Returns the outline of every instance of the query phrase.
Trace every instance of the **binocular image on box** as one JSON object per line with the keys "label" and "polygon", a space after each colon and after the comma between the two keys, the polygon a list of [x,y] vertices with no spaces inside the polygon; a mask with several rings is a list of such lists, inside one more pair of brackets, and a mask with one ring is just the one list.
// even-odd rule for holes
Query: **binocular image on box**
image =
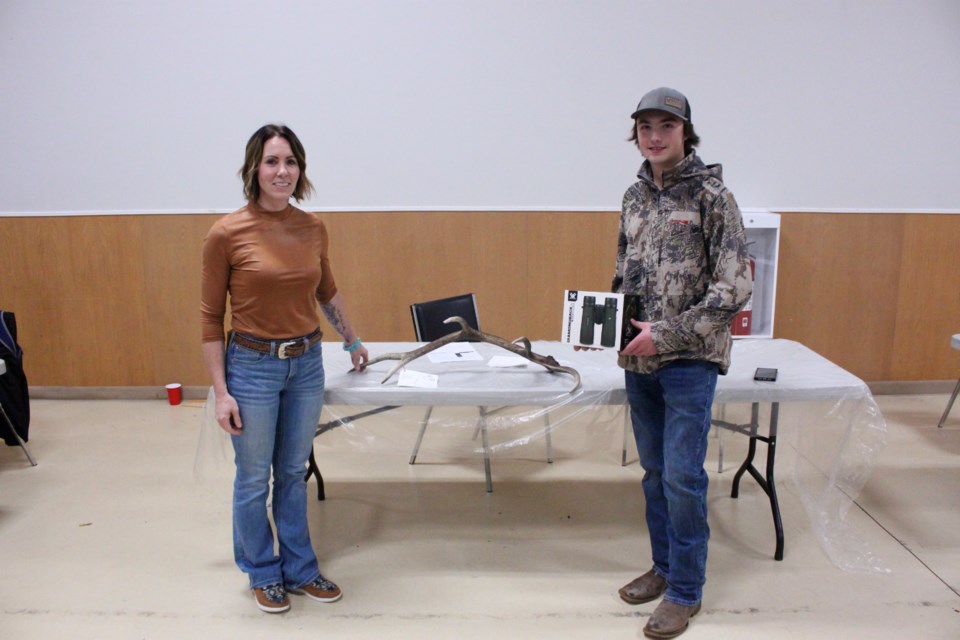
{"label": "binocular image on box", "polygon": [[617,298],[609,297],[605,298],[603,305],[597,305],[595,296],[584,296],[579,341],[582,345],[593,345],[594,343],[597,324],[602,326],[600,344],[604,347],[612,347],[616,345],[617,322]]}
{"label": "binocular image on box", "polygon": [[[641,299],[639,295],[577,290],[564,290],[563,321],[560,342],[594,348],[614,348],[621,351],[640,331],[630,323],[630,319],[641,320]],[[599,325],[599,340],[596,338]]]}

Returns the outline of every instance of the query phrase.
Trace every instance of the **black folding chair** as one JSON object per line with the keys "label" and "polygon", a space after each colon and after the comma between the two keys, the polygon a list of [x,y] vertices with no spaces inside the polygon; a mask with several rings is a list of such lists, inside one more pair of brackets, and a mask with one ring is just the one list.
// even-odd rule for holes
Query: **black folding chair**
{"label": "black folding chair", "polygon": [[9,447],[17,445],[22,448],[32,466],[38,466],[26,445],[30,418],[27,380],[22,365],[22,350],[17,342],[17,331],[15,314],[5,311],[0,311],[0,416],[4,422],[0,426],[0,436]]}
{"label": "black folding chair", "polygon": [[[472,292],[446,298],[413,304],[410,307],[414,325],[415,337],[418,342],[430,342],[460,330],[457,323],[445,324],[445,320],[458,315],[471,327],[479,331],[480,326],[475,295]],[[492,493],[492,485],[487,428],[487,417],[503,409],[503,407],[491,409],[485,406],[479,406],[479,418],[473,437],[481,436],[486,480],[486,491]],[[431,417],[434,407],[430,406],[426,409],[409,463],[415,464],[427,426]],[[546,436],[547,462],[552,463],[552,445],[549,427],[549,415],[545,413],[547,423]]]}

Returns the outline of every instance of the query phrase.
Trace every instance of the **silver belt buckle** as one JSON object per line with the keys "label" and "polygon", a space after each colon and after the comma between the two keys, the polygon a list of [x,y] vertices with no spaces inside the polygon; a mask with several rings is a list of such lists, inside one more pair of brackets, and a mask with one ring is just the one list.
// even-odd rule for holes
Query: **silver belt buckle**
{"label": "silver belt buckle", "polygon": [[296,340],[285,342],[280,344],[277,350],[277,357],[280,359],[286,359],[293,356],[288,356],[286,352],[287,348],[291,348],[296,346],[300,344],[301,340]]}

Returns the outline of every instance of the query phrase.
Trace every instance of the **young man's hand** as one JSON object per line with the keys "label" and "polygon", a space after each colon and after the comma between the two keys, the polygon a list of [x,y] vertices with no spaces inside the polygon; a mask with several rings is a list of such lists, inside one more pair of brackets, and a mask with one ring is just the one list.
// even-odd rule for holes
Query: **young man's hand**
{"label": "young man's hand", "polygon": [[656,346],[653,341],[650,331],[650,322],[640,322],[631,318],[630,320],[634,327],[640,329],[640,333],[628,343],[627,347],[621,351],[621,355],[632,356],[652,356],[658,353]]}

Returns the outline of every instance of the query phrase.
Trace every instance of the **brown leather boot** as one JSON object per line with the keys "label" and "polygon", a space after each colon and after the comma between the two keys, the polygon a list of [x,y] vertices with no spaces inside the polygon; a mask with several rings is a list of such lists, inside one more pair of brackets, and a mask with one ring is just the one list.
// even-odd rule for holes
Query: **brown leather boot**
{"label": "brown leather boot", "polygon": [[685,606],[665,600],[660,603],[643,629],[644,634],[648,637],[659,639],[669,639],[680,635],[688,628],[690,619],[700,611],[701,603],[691,606]]}
{"label": "brown leather boot", "polygon": [[662,595],[666,589],[666,580],[652,569],[651,570],[630,582],[619,590],[619,594],[622,600],[633,605],[645,603],[654,600]]}

